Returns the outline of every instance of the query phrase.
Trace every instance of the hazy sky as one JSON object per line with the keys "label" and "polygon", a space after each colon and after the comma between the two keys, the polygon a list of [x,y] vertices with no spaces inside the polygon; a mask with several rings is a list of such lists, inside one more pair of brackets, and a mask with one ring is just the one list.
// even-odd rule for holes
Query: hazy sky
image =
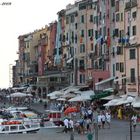
{"label": "hazy sky", "polygon": [[[75,0],[7,0],[0,0],[0,84],[0,88],[8,88],[9,86],[9,68],[11,64],[14,65],[15,61],[18,57],[19,56],[15,53],[18,51],[18,36],[24,34],[31,32],[37,29],[39,29],[43,27],[49,23],[57,19],[57,12],[66,7],[69,3],[73,4]],[[1,5],[4,2],[11,2],[11,5]]]}

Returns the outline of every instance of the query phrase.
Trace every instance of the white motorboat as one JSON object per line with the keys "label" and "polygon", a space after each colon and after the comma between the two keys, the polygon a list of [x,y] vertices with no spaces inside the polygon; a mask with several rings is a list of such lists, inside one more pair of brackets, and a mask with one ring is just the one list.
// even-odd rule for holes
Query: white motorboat
{"label": "white motorboat", "polygon": [[31,123],[27,122],[29,123],[24,122],[26,123],[19,121],[3,121],[2,123],[1,121],[0,128],[0,134],[7,134],[22,133],[31,133],[36,132],[40,130],[40,124],[38,123],[29,122]]}

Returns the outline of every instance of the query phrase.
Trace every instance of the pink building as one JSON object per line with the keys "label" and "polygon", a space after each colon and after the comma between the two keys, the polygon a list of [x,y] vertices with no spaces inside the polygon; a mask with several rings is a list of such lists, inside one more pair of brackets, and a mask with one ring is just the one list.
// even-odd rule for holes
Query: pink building
{"label": "pink building", "polygon": [[140,30],[139,26],[140,20],[139,16],[140,14],[140,9],[138,8],[140,5],[140,1],[134,0],[130,2],[126,2],[125,9],[125,32],[127,35],[129,39],[129,43],[127,45],[126,43],[125,51],[125,55],[124,53],[125,58],[126,74],[127,79],[126,82],[126,92],[129,94],[136,94],[140,95],[140,85],[139,87],[140,79]]}

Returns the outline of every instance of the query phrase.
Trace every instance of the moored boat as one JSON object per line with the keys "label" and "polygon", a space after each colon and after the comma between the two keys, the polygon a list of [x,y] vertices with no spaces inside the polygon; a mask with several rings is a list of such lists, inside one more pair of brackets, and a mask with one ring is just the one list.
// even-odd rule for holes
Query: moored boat
{"label": "moored boat", "polygon": [[1,121],[0,128],[0,134],[7,134],[22,133],[29,133],[36,132],[40,130],[40,126],[39,123],[35,123],[29,122],[31,123],[27,123],[20,121],[3,121],[2,123]]}

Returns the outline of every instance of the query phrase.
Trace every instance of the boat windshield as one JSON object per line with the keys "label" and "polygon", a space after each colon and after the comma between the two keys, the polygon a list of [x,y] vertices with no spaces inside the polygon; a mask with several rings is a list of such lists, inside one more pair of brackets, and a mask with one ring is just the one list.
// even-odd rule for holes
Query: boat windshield
{"label": "boat windshield", "polygon": [[19,128],[19,130],[22,130],[26,128],[22,125],[20,125]]}
{"label": "boat windshield", "polygon": [[2,131],[9,131],[9,126],[4,126],[2,129]]}
{"label": "boat windshield", "polygon": [[30,125],[24,125],[28,128],[30,128]]}
{"label": "boat windshield", "polygon": [[18,128],[18,126],[10,126],[10,130],[13,131],[17,130]]}

